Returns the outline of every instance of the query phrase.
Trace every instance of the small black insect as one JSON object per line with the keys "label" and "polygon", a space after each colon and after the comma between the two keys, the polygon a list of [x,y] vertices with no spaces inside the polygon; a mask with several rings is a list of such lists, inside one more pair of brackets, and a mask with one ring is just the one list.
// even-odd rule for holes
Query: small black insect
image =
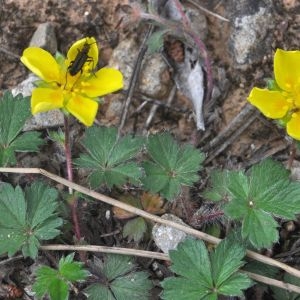
{"label": "small black insect", "polygon": [[82,69],[85,63],[88,62],[94,62],[93,58],[89,56],[88,55],[90,48],[93,43],[91,44],[85,42],[81,50],[78,49],[78,52],[75,58],[70,64],[68,68],[68,71],[71,76],[74,76],[80,72],[82,73]]}

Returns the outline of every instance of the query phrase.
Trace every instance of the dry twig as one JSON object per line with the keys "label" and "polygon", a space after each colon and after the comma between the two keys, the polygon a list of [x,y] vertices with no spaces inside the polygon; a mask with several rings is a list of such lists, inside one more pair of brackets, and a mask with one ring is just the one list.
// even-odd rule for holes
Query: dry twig
{"label": "dry twig", "polygon": [[153,31],[154,26],[150,25],[140,48],[138,56],[134,67],[132,73],[130,80],[129,88],[128,88],[121,116],[120,124],[118,130],[118,135],[119,137],[125,124],[128,113],[129,106],[132,100],[137,80],[138,80],[138,76],[140,73],[140,71],[142,64],[143,59],[148,47],[147,47],[146,43],[148,39],[151,35]]}

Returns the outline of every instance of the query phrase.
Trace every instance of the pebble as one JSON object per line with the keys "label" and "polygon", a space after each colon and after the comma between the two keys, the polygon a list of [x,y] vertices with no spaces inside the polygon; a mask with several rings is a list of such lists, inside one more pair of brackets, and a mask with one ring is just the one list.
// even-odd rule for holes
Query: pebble
{"label": "pebble", "polygon": [[[63,113],[59,110],[52,110],[47,112],[34,115],[26,123],[23,130],[26,131],[35,130],[39,130],[54,127],[63,126],[64,122],[64,117]],[[50,22],[40,24],[31,39],[30,46],[34,46],[42,48],[54,54],[57,50],[57,41],[55,35],[54,26]],[[27,79],[26,79],[18,85],[12,90],[12,94],[16,95],[20,93],[24,96],[31,96],[32,91],[34,87],[34,82],[40,79],[33,74],[30,74]]]}
{"label": "pebble", "polygon": [[[163,84],[161,79],[165,70],[168,68],[166,64],[159,53],[155,53],[144,60],[141,70],[138,83],[138,90],[146,94],[151,97],[158,98],[165,96],[167,93],[169,87]],[[122,72],[124,79],[124,90],[128,89],[134,66],[136,62],[138,56],[139,50],[139,46],[134,39],[129,38],[120,42],[118,46],[114,50],[110,61],[108,66],[118,68]]]}
{"label": "pebble", "polygon": [[[234,9],[231,10],[230,20],[232,20],[232,24],[231,35],[229,41],[229,51],[236,64],[237,68],[243,67],[253,63],[258,63],[262,61],[267,49],[271,51],[270,36],[268,36],[270,29],[273,25],[272,3],[269,1],[258,2],[250,0],[233,0],[231,4]],[[228,8],[229,12],[230,8]]]}
{"label": "pebble", "polygon": [[37,28],[32,37],[29,46],[33,46],[42,48],[46,50],[52,54],[55,54],[57,50],[57,41],[56,39],[54,27],[52,23],[48,22],[40,24],[39,24],[38,28]]}
{"label": "pebble", "polygon": [[[177,245],[185,239],[187,235],[185,232],[179,230],[169,226],[162,224],[157,224],[153,227],[152,231],[152,235],[154,240],[156,244],[164,253],[168,253],[170,251],[168,250],[173,250],[177,248]],[[165,214],[161,217],[164,219],[179,223],[180,224],[186,225],[182,220],[174,215],[170,214]]]}
{"label": "pebble", "polygon": [[[26,122],[23,129],[24,131],[39,130],[53,127],[64,126],[64,117],[63,113],[59,110],[52,110],[47,112],[34,115],[29,119]],[[34,82],[40,79],[33,74],[30,74],[27,79],[22,82],[13,89],[12,90],[12,94],[15,96],[21,93],[24,97],[31,96],[32,90],[34,87]]]}

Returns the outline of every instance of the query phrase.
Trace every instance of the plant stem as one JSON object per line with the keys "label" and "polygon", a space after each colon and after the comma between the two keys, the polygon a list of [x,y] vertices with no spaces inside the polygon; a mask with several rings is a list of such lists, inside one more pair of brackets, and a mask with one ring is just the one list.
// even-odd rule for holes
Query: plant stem
{"label": "plant stem", "polygon": [[[70,131],[69,120],[68,116],[64,116],[65,138],[65,144],[64,142],[65,150],[66,164],[68,180],[72,182],[73,182],[72,158],[71,152],[70,137]],[[75,236],[78,241],[80,241],[81,237],[81,233],[77,214],[77,197],[73,195],[73,191],[70,187],[69,190],[69,194],[72,195],[70,203],[71,209],[71,215],[73,223],[73,229]]]}

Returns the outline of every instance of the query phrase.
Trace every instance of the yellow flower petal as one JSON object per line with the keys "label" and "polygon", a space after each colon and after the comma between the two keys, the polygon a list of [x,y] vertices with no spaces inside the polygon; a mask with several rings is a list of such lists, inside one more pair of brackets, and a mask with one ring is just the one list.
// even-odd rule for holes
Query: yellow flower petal
{"label": "yellow flower petal", "polygon": [[98,109],[98,103],[95,101],[88,98],[83,97],[77,94],[74,94],[69,100],[65,106],[65,108],[81,122],[85,125],[90,127],[93,123]]}
{"label": "yellow flower petal", "polygon": [[60,71],[59,66],[53,56],[48,52],[43,49],[35,47],[30,47],[25,49],[21,58],[22,63],[35,74],[42,79],[47,82],[59,82],[60,78]]}
{"label": "yellow flower petal", "polygon": [[267,117],[274,119],[278,119],[284,117],[288,111],[291,105],[283,95],[280,91],[270,91],[265,89],[253,88],[248,98],[248,100],[252,105],[256,107]]}
{"label": "yellow flower petal", "polygon": [[123,76],[121,72],[115,69],[109,68],[102,68],[88,79],[86,82],[81,82],[81,93],[86,95],[91,98],[98,97],[114,92],[123,88]]}
{"label": "yellow flower petal", "polygon": [[45,112],[54,109],[58,109],[63,107],[63,93],[61,89],[38,88],[36,88],[32,91],[31,102],[31,108],[32,114],[40,113],[41,112]]}
{"label": "yellow flower petal", "polygon": [[95,38],[91,37],[87,37],[79,40],[74,43],[70,48],[67,54],[66,64],[69,69],[72,65],[79,52],[81,52],[83,48],[87,44],[89,48],[87,55],[87,60],[84,65],[82,69],[83,72],[86,68],[90,71],[94,69],[97,65],[98,61],[99,52],[97,44]]}
{"label": "yellow flower petal", "polygon": [[299,89],[300,85],[300,51],[285,51],[278,48],[274,56],[274,69],[275,79],[280,88],[286,91],[295,91],[296,85]]}
{"label": "yellow flower petal", "polygon": [[287,131],[288,135],[289,135],[293,138],[297,140],[300,140],[300,112],[296,112],[298,113],[293,113],[292,116],[291,120],[287,123]]}

